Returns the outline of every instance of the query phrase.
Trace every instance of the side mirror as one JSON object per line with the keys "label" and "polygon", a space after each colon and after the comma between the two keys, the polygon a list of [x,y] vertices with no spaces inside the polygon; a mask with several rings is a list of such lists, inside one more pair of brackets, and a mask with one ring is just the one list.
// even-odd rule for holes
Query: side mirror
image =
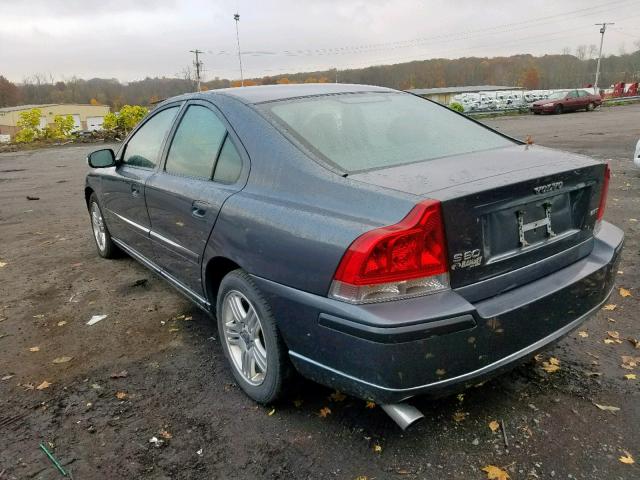
{"label": "side mirror", "polygon": [[87,162],[91,168],[102,168],[111,167],[116,165],[115,155],[112,149],[102,149],[93,152],[89,154],[87,158]]}
{"label": "side mirror", "polygon": [[636,166],[640,168],[640,139],[636,145],[634,157],[634,162]]}

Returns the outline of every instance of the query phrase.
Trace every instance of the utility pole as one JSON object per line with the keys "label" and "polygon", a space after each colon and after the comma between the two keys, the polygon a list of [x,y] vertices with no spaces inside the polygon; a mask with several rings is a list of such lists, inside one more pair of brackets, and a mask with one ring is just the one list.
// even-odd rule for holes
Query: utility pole
{"label": "utility pole", "polygon": [[240,46],[239,37],[239,30],[238,25],[240,18],[240,16],[237,12],[235,15],[234,13],[234,18],[236,25],[236,31],[237,43],[238,55],[240,71],[241,81],[241,86],[244,86],[243,74],[242,63]]}
{"label": "utility pole", "polygon": [[200,92],[201,90],[201,71],[203,63],[199,60],[199,55],[203,53],[205,53],[204,52],[197,49],[195,50],[190,50],[190,52],[195,54],[195,58],[194,65],[196,69],[196,73],[197,91]]}
{"label": "utility pole", "polygon": [[601,39],[599,55],[597,63],[597,67],[594,85],[594,94],[598,94],[598,84],[600,72],[600,69],[602,54],[604,35],[605,34],[607,25],[613,25],[616,23],[608,22],[601,23],[593,24],[601,27],[600,31],[601,35]]}

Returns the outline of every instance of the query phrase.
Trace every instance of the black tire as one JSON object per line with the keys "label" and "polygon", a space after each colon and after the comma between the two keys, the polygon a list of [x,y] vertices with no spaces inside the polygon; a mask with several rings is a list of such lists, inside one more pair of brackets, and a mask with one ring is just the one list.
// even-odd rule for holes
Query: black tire
{"label": "black tire", "polygon": [[[95,193],[92,193],[90,197],[88,206],[92,230],[93,238],[99,255],[104,258],[109,259],[117,257],[119,252],[118,248],[112,240],[111,236],[103,216],[101,208]],[[104,230],[104,244],[101,245],[96,234],[96,226],[93,217],[94,208],[97,208]]]}
{"label": "black tire", "polygon": [[592,102],[586,106],[586,111],[590,112],[594,110],[595,110],[595,104]]}
{"label": "black tire", "polygon": [[563,106],[559,104],[555,106],[554,111],[557,114],[562,114],[563,112]]}
{"label": "black tire", "polygon": [[[219,288],[216,306],[216,314],[219,336],[225,354],[236,382],[248,396],[257,402],[263,404],[271,403],[282,397],[292,375],[292,369],[285,344],[278,330],[269,305],[260,291],[251,278],[244,270],[238,269],[227,274],[223,279]],[[260,384],[252,384],[245,377],[241,370],[232,357],[225,330],[225,309],[225,300],[230,294],[236,295],[238,291],[251,305],[257,314],[261,328],[261,335],[260,340],[266,352],[266,370]]]}

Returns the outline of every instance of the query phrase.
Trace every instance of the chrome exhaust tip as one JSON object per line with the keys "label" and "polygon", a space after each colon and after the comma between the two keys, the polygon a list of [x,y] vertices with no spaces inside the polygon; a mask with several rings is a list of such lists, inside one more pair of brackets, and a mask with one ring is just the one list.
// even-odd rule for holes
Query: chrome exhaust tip
{"label": "chrome exhaust tip", "polygon": [[385,404],[380,406],[396,423],[403,431],[415,423],[424,418],[424,415],[416,408],[406,403],[400,403],[396,404]]}

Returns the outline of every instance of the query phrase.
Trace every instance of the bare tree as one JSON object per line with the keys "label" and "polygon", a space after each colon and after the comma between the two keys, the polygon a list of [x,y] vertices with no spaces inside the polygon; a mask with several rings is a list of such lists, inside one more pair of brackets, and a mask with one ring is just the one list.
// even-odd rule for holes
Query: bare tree
{"label": "bare tree", "polygon": [[585,60],[587,52],[587,46],[585,45],[579,45],[576,49],[576,57],[581,61]]}

